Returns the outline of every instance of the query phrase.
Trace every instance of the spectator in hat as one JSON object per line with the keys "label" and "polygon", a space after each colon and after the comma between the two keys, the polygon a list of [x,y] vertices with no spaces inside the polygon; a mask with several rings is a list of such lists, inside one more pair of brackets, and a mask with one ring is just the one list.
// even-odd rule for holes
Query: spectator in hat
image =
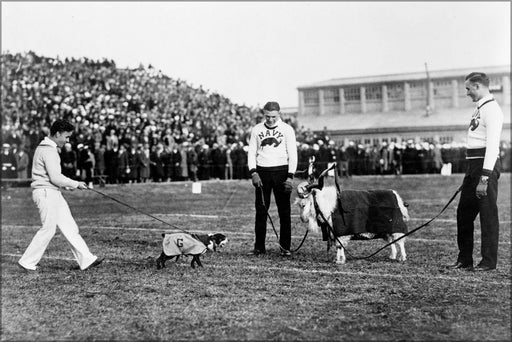
{"label": "spectator in hat", "polygon": [[277,205],[280,221],[280,235],[279,242],[281,249],[281,255],[287,257],[291,255],[290,249],[291,239],[291,214],[290,197],[292,189],[292,182],[297,166],[297,153],[295,132],[292,127],[281,120],[280,105],[276,102],[267,102],[263,109],[265,120],[253,127],[250,138],[248,156],[248,166],[253,186],[255,187],[255,205],[256,209],[255,226],[255,240],[254,247],[250,254],[255,255],[264,254],[266,250],[265,243],[266,235],[267,213],[269,209],[272,191]]}
{"label": "spectator in hat", "polygon": [[188,173],[190,180],[194,181],[195,182],[199,179],[197,178],[198,166],[198,156],[194,146],[190,145],[188,146],[187,147],[187,159]]}
{"label": "spectator in hat", "polygon": [[154,182],[161,182],[165,180],[165,159],[167,158],[162,143],[158,143],[155,150],[150,156],[150,160],[151,170],[150,169],[151,176]]}
{"label": "spectator in hat", "polygon": [[126,183],[127,181],[127,176],[130,171],[128,161],[128,157],[126,148],[124,144],[120,144],[119,149],[117,153],[117,169],[116,178],[119,183]]}
{"label": "spectator in hat", "polygon": [[137,145],[134,143],[130,143],[130,147],[127,151],[127,158],[128,168],[126,176],[127,180],[127,182],[131,184],[137,182],[140,163],[139,162],[139,154],[137,150]]}
{"label": "spectator in hat", "polygon": [[5,142],[2,146],[2,153],[1,157],[2,165],[2,178],[15,178],[17,177],[16,166],[16,161],[15,157],[10,148],[10,145],[6,143]]}
{"label": "spectator in hat", "polygon": [[179,150],[181,155],[181,160],[180,164],[181,170],[181,180],[187,180],[189,177],[188,167],[189,165],[187,156],[188,152],[187,146],[188,148],[189,143],[186,141],[179,146]]}
{"label": "spectator in hat", "polygon": [[15,155],[15,159],[17,167],[17,175],[19,179],[24,179],[28,178],[28,174],[27,174],[29,162],[29,158],[27,153],[25,150],[25,145],[21,144],[19,149]]}
{"label": "spectator in hat", "polygon": [[145,142],[144,146],[143,144],[139,144],[138,146],[138,150],[139,170],[139,177],[141,182],[145,183],[150,177],[150,151],[149,144]]}
{"label": "spectator in hat", "polygon": [[68,178],[75,179],[77,171],[77,157],[76,153],[72,149],[71,143],[67,142],[62,149],[60,154],[61,160],[62,174]]}
{"label": "spectator in hat", "polygon": [[95,141],[94,155],[95,163],[94,174],[97,176],[103,177],[105,174],[106,165],[105,164],[105,157],[106,147],[103,143],[102,145],[101,142],[97,141],[96,143]]}

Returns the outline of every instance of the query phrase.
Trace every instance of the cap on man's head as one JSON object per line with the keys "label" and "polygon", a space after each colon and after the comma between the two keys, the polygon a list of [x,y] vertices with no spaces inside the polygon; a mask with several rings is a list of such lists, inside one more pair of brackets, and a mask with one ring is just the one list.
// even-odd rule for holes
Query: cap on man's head
{"label": "cap on man's head", "polygon": [[1,146],[4,148],[10,148],[10,145],[7,143],[5,143]]}
{"label": "cap on man's head", "polygon": [[263,108],[266,111],[280,111],[280,105],[276,102],[267,102]]}

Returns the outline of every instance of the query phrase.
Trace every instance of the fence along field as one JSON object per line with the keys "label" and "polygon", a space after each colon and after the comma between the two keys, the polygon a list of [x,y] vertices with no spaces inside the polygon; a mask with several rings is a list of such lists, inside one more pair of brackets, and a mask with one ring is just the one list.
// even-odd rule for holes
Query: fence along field
{"label": "fence along field", "polygon": [[[320,236],[310,234],[300,251],[288,259],[281,259],[273,230],[268,226],[267,241],[268,254],[262,257],[245,256],[253,244],[254,190],[248,181],[203,182],[202,194],[192,194],[190,183],[141,184],[105,187],[96,189],[191,232],[223,232],[230,240],[224,251],[202,257],[204,268],[190,269],[189,260],[169,262],[166,269],[157,270],[154,261],[161,249],[161,233],[172,228],[92,192],[65,192],[66,197],[83,235],[93,252],[107,258],[102,266],[87,272],[77,271],[64,238],[58,235],[53,239],[37,274],[27,274],[16,268],[16,262],[39,226],[39,219],[28,188],[11,188],[2,190],[2,340],[67,340],[90,339],[115,340],[376,340],[510,340],[510,220],[510,173],[501,176],[499,193],[500,237],[498,270],[486,274],[446,270],[443,265],[453,262],[456,255],[456,200],[439,219],[406,240],[408,259],[405,263],[389,262],[387,249],[369,260],[349,260],[344,266],[337,266],[329,260]],[[432,176],[343,178],[343,187],[353,189],[394,188],[410,205],[410,230],[437,214],[462,181],[462,175]],[[359,256],[369,254],[385,242],[379,240],[350,243],[351,254]],[[307,226],[299,221],[297,208],[293,208],[292,227],[292,248],[297,247]],[[479,260],[480,233],[478,223],[475,228],[475,260]],[[271,216],[278,225],[277,213],[272,205]]]}

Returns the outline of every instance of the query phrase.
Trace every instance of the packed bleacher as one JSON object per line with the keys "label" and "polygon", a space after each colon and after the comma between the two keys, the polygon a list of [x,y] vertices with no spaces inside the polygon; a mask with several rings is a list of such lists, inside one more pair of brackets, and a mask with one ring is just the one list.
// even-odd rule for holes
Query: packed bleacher
{"label": "packed bleacher", "polygon": [[[115,62],[107,59],[97,61],[85,58],[47,58],[31,52],[22,54],[3,53],[1,57],[2,155],[2,178],[30,179],[31,158],[35,149],[43,137],[49,134],[49,127],[56,118],[64,118],[73,123],[77,129],[61,152],[62,171],[70,177],[92,183],[102,182],[111,183],[162,182],[183,180],[244,179],[249,177],[247,166],[247,147],[251,127],[264,118],[261,109],[235,104],[227,97],[167,76],[150,65],[131,69],[117,68]],[[440,144],[433,142],[384,143],[380,146],[362,145],[351,142],[346,146],[339,146],[324,133],[315,133],[301,127],[295,117],[282,117],[296,129],[299,155],[299,170],[306,169],[310,155],[315,155],[321,168],[331,162],[337,161],[341,175],[438,173],[444,164],[451,163],[453,172],[464,172],[464,148],[457,144]],[[510,168],[510,144],[503,142],[501,155],[504,168]]]}

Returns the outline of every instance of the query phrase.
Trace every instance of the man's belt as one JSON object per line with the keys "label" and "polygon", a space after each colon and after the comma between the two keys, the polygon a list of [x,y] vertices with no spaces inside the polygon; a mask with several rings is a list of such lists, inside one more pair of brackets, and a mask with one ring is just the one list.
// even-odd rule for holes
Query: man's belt
{"label": "man's belt", "polygon": [[485,147],[483,148],[467,149],[466,152],[466,159],[480,158],[484,158],[485,156],[486,149]]}

